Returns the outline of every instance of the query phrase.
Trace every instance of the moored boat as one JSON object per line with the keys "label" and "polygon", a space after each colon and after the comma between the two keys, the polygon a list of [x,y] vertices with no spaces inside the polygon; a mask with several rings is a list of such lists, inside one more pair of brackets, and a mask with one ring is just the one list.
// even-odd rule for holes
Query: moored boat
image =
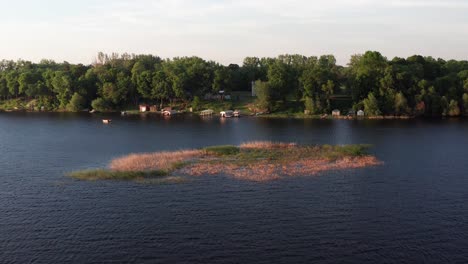
{"label": "moored boat", "polygon": [[224,111],[220,112],[220,116],[223,118],[230,118],[234,116],[234,111],[230,110],[226,110],[228,111]]}

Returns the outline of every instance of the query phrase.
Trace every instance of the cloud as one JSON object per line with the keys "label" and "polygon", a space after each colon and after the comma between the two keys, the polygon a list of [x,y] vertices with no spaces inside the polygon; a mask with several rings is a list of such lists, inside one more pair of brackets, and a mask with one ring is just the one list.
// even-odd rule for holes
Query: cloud
{"label": "cloud", "polygon": [[[0,30],[8,35],[8,43],[0,43],[0,57],[10,53],[16,56],[46,57],[55,54],[61,49],[63,56],[91,57],[97,51],[120,51],[152,53],[168,56],[198,55],[224,62],[232,60],[241,61],[244,55],[274,56],[280,53],[303,53],[307,55],[317,55],[323,53],[334,53],[342,57],[341,62],[346,61],[350,54],[368,49],[388,50],[393,52],[423,49],[433,51],[435,57],[439,53],[457,54],[461,57],[467,57],[466,49],[457,48],[468,45],[468,32],[467,1],[456,0],[271,0],[87,0],[71,3],[55,0],[55,5],[51,5],[38,16],[31,15],[0,17]],[[24,0],[21,5],[13,3],[5,7],[4,14],[24,14]],[[36,14],[32,8],[25,14]],[[439,45],[442,38],[445,45]]]}

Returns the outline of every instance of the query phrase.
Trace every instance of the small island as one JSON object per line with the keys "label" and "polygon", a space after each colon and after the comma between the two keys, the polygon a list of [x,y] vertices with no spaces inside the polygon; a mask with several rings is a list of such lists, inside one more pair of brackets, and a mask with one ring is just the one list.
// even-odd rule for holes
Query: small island
{"label": "small island", "polygon": [[295,143],[286,143],[258,141],[245,143],[238,146],[229,145],[208,147],[200,149],[137,154],[133,154],[112,160],[106,169],[89,170],[73,172],[68,175],[79,180],[130,180],[157,179],[165,178],[174,179],[175,175],[182,177],[193,177],[209,175],[224,175],[237,179],[258,182],[272,181],[295,176],[313,176],[323,172],[359,168],[379,165],[382,163],[378,159],[367,152],[369,145],[342,145],[338,146],[324,145],[299,145]]}

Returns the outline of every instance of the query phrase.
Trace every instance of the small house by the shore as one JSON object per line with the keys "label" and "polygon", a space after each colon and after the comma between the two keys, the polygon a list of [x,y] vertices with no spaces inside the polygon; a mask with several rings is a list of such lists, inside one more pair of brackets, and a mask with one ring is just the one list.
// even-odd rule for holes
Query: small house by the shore
{"label": "small house by the shore", "polygon": [[230,110],[228,110],[220,112],[221,117],[224,118],[229,118],[234,116],[234,111]]}
{"label": "small house by the shore", "polygon": [[357,113],[357,116],[360,117],[364,117],[365,116],[365,112],[363,110],[359,110]]}
{"label": "small house by the shore", "polygon": [[332,111],[332,115],[333,117],[337,117],[341,116],[341,114],[340,110],[336,109]]}
{"label": "small house by the shore", "polygon": [[210,109],[206,109],[208,110],[204,110],[200,112],[200,115],[203,116],[210,116],[214,114],[214,111]]}
{"label": "small house by the shore", "polygon": [[145,104],[141,104],[140,106],[139,104],[139,111],[143,113],[143,112],[147,112],[150,111],[150,107],[149,106]]}
{"label": "small house by the shore", "polygon": [[236,117],[240,117],[241,116],[241,112],[239,110],[235,110],[233,113],[233,116]]}

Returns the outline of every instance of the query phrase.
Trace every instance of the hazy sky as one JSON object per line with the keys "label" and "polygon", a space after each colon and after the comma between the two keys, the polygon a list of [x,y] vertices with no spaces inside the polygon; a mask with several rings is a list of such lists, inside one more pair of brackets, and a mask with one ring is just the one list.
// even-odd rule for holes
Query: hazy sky
{"label": "hazy sky", "polygon": [[195,55],[225,63],[241,63],[244,56],[274,56],[286,53],[299,53],[305,55],[335,54],[340,64],[348,63],[350,55],[368,50],[378,50],[388,57],[398,56],[403,57],[415,54],[429,55],[449,59],[468,59],[468,0],[197,0],[85,0],[75,1],[53,0],[0,0],[0,59],[23,59],[36,61],[46,58],[62,61],[90,63],[98,51],[110,52],[149,53],[163,57],[186,56]]}

